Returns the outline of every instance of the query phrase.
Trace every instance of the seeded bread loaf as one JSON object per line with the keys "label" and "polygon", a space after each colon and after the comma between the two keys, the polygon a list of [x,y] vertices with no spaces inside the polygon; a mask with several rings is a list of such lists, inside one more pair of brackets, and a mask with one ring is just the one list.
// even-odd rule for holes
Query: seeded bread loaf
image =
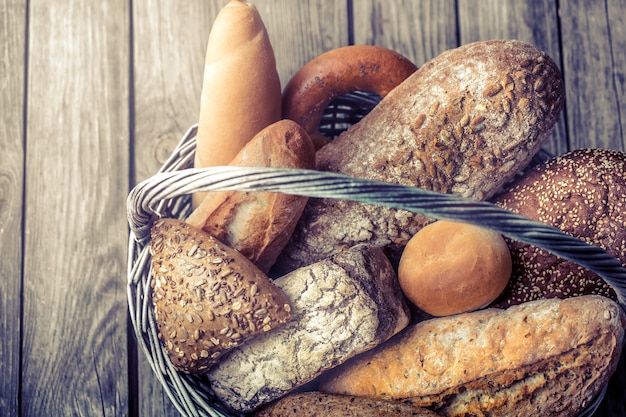
{"label": "seeded bread loaf", "polygon": [[[563,106],[563,83],[559,69],[547,55],[528,44],[513,40],[475,42],[445,52],[426,63],[392,91],[363,119],[317,152],[316,161],[317,169],[456,194],[475,199],[490,198],[523,167],[529,162],[549,136]],[[278,264],[282,271],[308,264],[329,255],[338,248],[363,243],[385,246],[402,245],[430,220],[420,215],[342,200],[310,199],[290,242],[279,258]]]}
{"label": "seeded bread loaf", "polygon": [[311,381],[324,371],[383,342],[408,325],[408,311],[391,265],[380,248],[363,245],[358,245],[333,257],[294,271],[274,281],[290,300],[292,307],[292,318],[289,322],[269,333],[260,336],[236,348],[215,367],[206,374],[212,389],[227,406],[238,412],[249,411],[278,398]]}
{"label": "seeded bread loaf", "polygon": [[[626,265],[626,157],[626,153],[603,149],[579,149],[554,158],[529,170],[494,199],[494,203],[523,215],[554,226],[571,235],[604,249]],[[513,273],[506,289],[493,305],[501,308],[535,299],[558,297],[562,298],[590,294],[600,294],[616,300],[616,293],[598,275],[573,262],[567,261],[534,246],[506,239],[512,255]]]}
{"label": "seeded bread loaf", "polygon": [[622,310],[616,303],[606,297],[591,295],[566,299],[539,300],[511,307],[507,310],[490,309],[424,321],[408,328],[394,339],[329,372],[320,385],[320,390],[330,393],[409,401],[416,405],[426,407],[446,416],[486,415],[509,416],[575,416],[585,408],[607,382],[616,369],[623,345],[626,319]]}
{"label": "seeded bread loaf", "polygon": [[397,401],[380,400],[362,397],[327,394],[318,392],[303,392],[289,395],[255,413],[251,417],[318,417],[322,416],[335,417],[437,417],[439,414],[423,408]]}
{"label": "seeded bread loaf", "polygon": [[246,340],[283,324],[291,318],[291,307],[289,299],[273,283],[270,279],[244,256],[204,232],[176,219],[160,219],[152,226],[150,252],[152,257],[151,270],[152,301],[160,338],[176,369],[186,373],[203,373],[220,360],[223,354]]}

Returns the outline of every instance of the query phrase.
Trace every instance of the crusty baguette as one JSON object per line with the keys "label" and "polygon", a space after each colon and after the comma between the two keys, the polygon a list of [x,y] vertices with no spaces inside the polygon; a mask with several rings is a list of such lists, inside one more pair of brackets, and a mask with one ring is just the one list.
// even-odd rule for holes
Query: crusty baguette
{"label": "crusty baguette", "polygon": [[[568,234],[604,249],[626,266],[626,210],[624,206],[626,191],[626,153],[614,150],[588,148],[575,150],[551,159],[528,170],[493,199],[494,203],[507,209],[556,227]],[[596,293],[616,300],[615,291],[599,276],[576,263],[564,260],[540,248],[507,238],[513,261],[513,273],[509,284],[502,295],[495,301],[494,306],[502,308],[540,298],[562,298]]]}
{"label": "crusty baguette", "polygon": [[360,244],[333,257],[297,270],[273,281],[287,295],[292,305],[292,319],[274,331],[258,337],[236,348],[219,364],[206,374],[212,389],[228,407],[239,412],[250,411],[278,398],[311,381],[324,371],[383,342],[407,326],[409,321],[408,311],[393,269],[381,249]]}
{"label": "crusty baguette", "polygon": [[266,275],[241,254],[200,230],[176,219],[159,219],[151,229],[151,276],[152,300],[160,338],[175,368],[186,373],[203,373],[220,360],[223,354],[246,340],[283,324],[291,318],[291,303]]}
{"label": "crusty baguette", "polygon": [[[213,24],[207,44],[194,165],[200,168],[211,166],[226,165],[252,137],[262,129],[281,118],[281,87],[273,50],[266,28],[254,4],[239,0],[230,0],[219,12]],[[194,208],[200,203],[205,193],[196,193],[192,199]]]}
{"label": "crusty baguette", "polygon": [[507,310],[491,309],[424,321],[408,328],[397,337],[326,374],[319,387],[323,392],[379,398],[408,400],[417,405],[430,408],[446,416],[484,415],[505,416],[575,416],[593,399],[616,369],[622,348],[626,319],[622,310],[614,301],[601,296],[591,295],[561,300],[557,299],[539,300],[511,307]]}
{"label": "crusty baguette", "polygon": [[[519,41],[506,40],[474,42],[445,52],[426,63],[387,95],[368,115],[318,152],[316,157],[318,169],[460,195],[475,199],[488,199],[529,162],[549,136],[559,116],[564,100],[563,82],[558,67],[547,55],[531,45]],[[327,256],[339,247],[362,243],[385,246],[402,245],[424,225],[430,221],[425,216],[342,200],[310,199],[291,240],[278,261],[284,271]]]}
{"label": "crusty baguette", "polygon": [[[307,201],[306,197],[285,194],[264,192],[239,192],[227,191],[210,193],[186,220],[189,224],[202,229],[227,245],[237,250],[249,259],[264,272],[268,272],[291,235]],[[309,135],[301,126],[290,120],[280,120],[261,130],[235,157],[229,165],[234,166],[253,166],[314,169],[315,150]]]}
{"label": "crusty baguette", "polygon": [[252,417],[320,417],[324,416],[331,417],[436,417],[440,415],[425,408],[418,407],[398,401],[383,400],[360,397],[329,394],[317,392],[303,392],[289,395],[253,414]]}

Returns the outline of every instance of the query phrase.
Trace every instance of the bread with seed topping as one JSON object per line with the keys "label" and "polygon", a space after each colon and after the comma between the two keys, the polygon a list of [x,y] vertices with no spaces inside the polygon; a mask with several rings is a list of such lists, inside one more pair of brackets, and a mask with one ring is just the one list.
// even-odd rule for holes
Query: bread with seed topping
{"label": "bread with seed topping", "polygon": [[[548,138],[558,118],[564,102],[564,93],[561,73],[550,57],[533,46],[516,40],[495,40],[470,43],[445,52],[426,63],[392,91],[363,119],[316,153],[316,169],[461,195],[473,199],[489,199],[522,168],[527,164]],[[278,265],[283,271],[308,264],[329,255],[338,248],[363,243],[389,247],[401,246],[430,220],[423,215],[342,200],[310,199],[290,242],[279,258]]]}
{"label": "bread with seed topping", "polygon": [[204,373],[218,362],[226,352],[247,340],[284,324],[291,318],[291,302],[270,279],[242,254],[220,242],[212,236],[177,219],[160,219],[152,226],[150,243],[152,301],[158,329],[158,335],[176,370],[187,373]]}
{"label": "bread with seed topping", "polygon": [[428,408],[448,417],[473,415],[512,416],[575,416],[590,403],[615,372],[623,346],[626,318],[620,306],[606,297],[590,295],[565,299],[536,300],[503,310],[494,308],[424,321],[408,328],[399,335],[380,346],[325,374],[319,390],[329,393],[408,401],[416,405]]}
{"label": "bread with seed topping", "polygon": [[[626,266],[626,153],[614,150],[588,148],[572,151],[556,157],[530,169],[494,199],[494,204],[558,228],[565,233],[583,240],[592,245],[603,248]],[[597,294],[616,299],[615,291],[598,275],[573,262],[564,260],[540,248],[506,238],[512,256],[513,272],[506,289],[492,306],[505,307],[536,299],[557,297],[563,298],[589,294]]]}

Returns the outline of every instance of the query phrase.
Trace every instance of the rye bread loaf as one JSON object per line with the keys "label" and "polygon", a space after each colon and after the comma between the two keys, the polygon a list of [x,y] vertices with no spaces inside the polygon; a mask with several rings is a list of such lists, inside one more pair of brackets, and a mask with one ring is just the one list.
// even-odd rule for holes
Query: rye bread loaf
{"label": "rye bread loaf", "polygon": [[[626,152],[602,149],[579,149],[554,158],[530,169],[492,200],[497,205],[558,228],[564,232],[606,250],[626,266],[626,164]],[[564,260],[540,248],[506,238],[513,260],[513,272],[506,289],[492,306],[505,307],[536,299],[557,297],[563,298],[588,294],[597,294],[616,299],[616,293],[598,275],[573,262]]]}
{"label": "rye bread loaf", "polygon": [[436,417],[440,415],[425,408],[418,407],[398,401],[382,400],[360,397],[328,394],[317,392],[303,392],[289,395],[273,403],[254,413],[252,417],[317,417],[321,416],[338,417]]}
{"label": "rye bread loaf", "polygon": [[565,299],[537,300],[505,309],[489,309],[425,321],[410,327],[396,337],[382,345],[325,374],[319,388],[324,392],[377,398],[406,400],[416,405],[426,407],[446,416],[486,415],[499,416],[575,416],[590,403],[615,371],[623,347],[626,318],[620,306],[606,297],[589,295]]}
{"label": "rye bread loaf", "polygon": [[292,307],[292,319],[275,331],[260,336],[232,350],[230,354],[206,374],[212,389],[227,406],[238,412],[250,411],[281,396],[311,381],[324,371],[383,342],[408,325],[408,310],[398,284],[393,268],[380,248],[364,245],[358,245],[333,257],[294,271],[274,281],[290,300]]}
{"label": "rye bread loaf", "polygon": [[[563,106],[563,84],[560,71],[551,58],[531,45],[516,40],[497,40],[471,43],[445,52],[426,63],[385,97],[371,112],[332,142],[319,150],[316,156],[316,169],[412,186],[479,199],[489,198],[527,164],[549,136]],[[289,244],[279,257],[277,268],[284,272],[328,256],[338,248],[363,243],[385,246],[402,245],[430,220],[424,216],[365,204],[327,199],[310,199]]]}

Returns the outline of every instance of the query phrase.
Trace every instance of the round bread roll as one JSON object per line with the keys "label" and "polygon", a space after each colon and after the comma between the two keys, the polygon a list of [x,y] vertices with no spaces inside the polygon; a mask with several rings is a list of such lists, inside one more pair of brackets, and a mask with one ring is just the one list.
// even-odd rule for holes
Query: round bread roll
{"label": "round bread roll", "polygon": [[[507,188],[493,200],[495,204],[528,217],[556,227],[568,234],[583,240],[588,243],[602,248],[626,265],[626,159],[626,153],[604,149],[579,149],[554,158],[530,169]],[[497,307],[504,307],[544,298],[566,298],[589,294],[597,294],[616,299],[615,291],[598,275],[573,262],[564,260],[534,246],[507,239],[513,262],[513,272],[509,285],[493,305]]]}
{"label": "round bread roll", "polygon": [[444,316],[477,310],[494,301],[507,285],[512,269],[511,255],[503,237],[495,231],[470,224],[439,220],[423,228],[409,240],[401,256],[398,272],[399,283],[406,297],[414,304],[425,312],[434,316]]}

